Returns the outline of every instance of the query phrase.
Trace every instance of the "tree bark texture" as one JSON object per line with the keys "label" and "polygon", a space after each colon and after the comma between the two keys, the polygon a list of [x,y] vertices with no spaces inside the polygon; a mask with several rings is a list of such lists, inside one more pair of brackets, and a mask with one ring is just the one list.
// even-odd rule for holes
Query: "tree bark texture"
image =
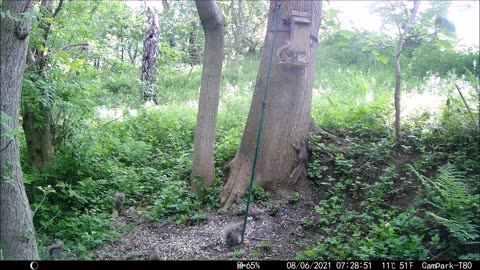
{"label": "tree bark texture", "polygon": [[[6,130],[2,126],[0,137],[0,240],[4,260],[39,260],[32,213],[25,191],[19,153],[19,143],[18,138],[10,138],[5,135]],[[9,18],[2,18],[0,26],[0,82],[0,111],[9,116],[9,121],[6,123],[9,129],[19,129],[19,119],[20,97],[26,61],[26,57],[32,22],[18,14],[32,12],[35,0],[23,1],[3,0],[2,11],[8,11],[15,16],[23,18],[18,24]]]}
{"label": "tree bark texture", "polygon": [[216,134],[216,129],[220,89],[221,85],[222,65],[224,57],[224,35],[225,19],[219,7],[215,1],[200,1],[195,1],[197,9],[205,34],[205,47],[199,105],[194,146],[194,155],[192,173],[192,190],[197,193],[201,192],[200,186],[195,183],[195,179],[199,178],[206,187],[213,185],[215,177],[214,164],[214,153]]}
{"label": "tree bark texture", "polygon": [[142,93],[142,98],[144,102],[149,101],[153,101],[157,105],[156,82],[156,70],[157,60],[158,44],[160,36],[160,30],[159,26],[158,15],[155,9],[148,7],[147,10],[148,26],[147,30],[145,34],[144,45],[144,51],[142,65],[142,73],[141,80],[145,83],[145,87]]}
{"label": "tree bark texture", "polygon": [[[315,130],[311,114],[312,93],[316,51],[318,44],[317,38],[321,20],[321,1],[306,1],[281,1],[280,20],[289,19],[293,11],[307,12],[311,20],[310,61],[308,66],[296,67],[280,64],[275,59],[272,68],[265,113],[262,136],[257,163],[255,180],[262,188],[287,194],[291,187],[287,186],[289,175],[297,164],[295,150],[291,145],[301,143],[306,144],[308,137],[307,132]],[[239,150],[230,164],[230,176],[220,196],[224,210],[228,209],[237,199],[245,195],[245,191],[250,181],[258,131],[260,126],[260,115],[267,77],[269,59],[276,55],[270,55],[273,43],[276,9],[274,10],[275,1],[271,1],[270,9],[264,48],[251,106],[248,118]],[[289,37],[289,25],[279,22],[279,26],[275,48],[279,48]]]}

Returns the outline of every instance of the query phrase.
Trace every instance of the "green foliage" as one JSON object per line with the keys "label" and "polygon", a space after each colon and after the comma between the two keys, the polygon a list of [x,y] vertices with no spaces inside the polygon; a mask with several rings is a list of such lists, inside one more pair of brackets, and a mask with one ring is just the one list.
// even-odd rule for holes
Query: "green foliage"
{"label": "green foliage", "polygon": [[[198,195],[196,194],[193,194],[196,206],[199,207],[217,209],[220,207],[220,203],[218,199],[218,195],[222,190],[223,189],[221,179],[217,178],[213,186],[209,187],[204,187],[202,184],[200,191],[202,192]],[[196,181],[200,181],[197,178]]]}
{"label": "green foliage", "polygon": [[262,250],[262,251],[269,252],[272,250],[272,244],[270,242],[266,241],[263,241],[259,242],[256,246],[256,248],[258,248]]}
{"label": "green foliage", "polygon": [[477,244],[480,239],[479,229],[479,225],[476,221],[480,212],[480,208],[478,203],[480,198],[480,194],[472,194],[471,189],[464,179],[465,174],[460,172],[453,164],[447,164],[439,168],[437,177],[433,180],[421,175],[411,167],[410,167],[421,181],[425,187],[426,195],[426,203],[434,207],[434,211],[425,211],[430,217],[448,231],[448,241],[452,249],[455,256],[463,255],[465,247],[472,244]]}
{"label": "green foliage", "polygon": [[353,170],[354,161],[352,160],[345,159],[343,153],[337,153],[335,157],[335,165],[337,169],[337,173],[342,174],[340,175],[348,176],[352,174]]}
{"label": "green foliage", "polygon": [[165,187],[161,192],[158,199],[155,202],[155,211],[158,218],[166,217],[166,216],[174,214],[183,214],[191,212],[194,206],[193,202],[188,198],[189,187],[186,182],[173,182]]}
{"label": "green foliage", "polygon": [[406,70],[409,76],[417,76],[421,78],[430,74],[437,74],[445,78],[452,71],[460,76],[465,74],[469,71],[474,73],[478,78],[479,74],[479,70],[474,66],[479,60],[478,51],[471,50],[466,52],[458,52],[451,49],[447,50],[443,49],[438,42],[429,42],[423,44],[412,52],[411,59],[408,64]]}
{"label": "green foliage", "polygon": [[423,242],[426,229],[425,223],[423,219],[417,216],[416,210],[410,209],[408,211],[400,214],[388,222],[382,222],[378,225],[374,224],[371,231],[365,239],[358,240],[358,249],[353,256],[363,260],[413,260],[427,260],[428,250]]}
{"label": "green foliage", "polygon": [[237,129],[229,129],[231,130],[217,132],[217,144],[215,152],[215,160],[216,164],[225,164],[232,159],[235,155],[238,149],[240,142],[241,136],[240,138],[241,132]]}
{"label": "green foliage", "polygon": [[276,204],[268,204],[267,206],[268,210],[268,214],[271,216],[275,216],[279,213],[280,209],[280,205]]}
{"label": "green foliage", "polygon": [[[226,60],[223,71],[215,154],[216,178],[214,186],[202,189],[201,196],[190,193],[190,181],[195,124],[202,68],[198,66],[204,46],[204,38],[193,3],[171,2],[171,8],[160,16],[162,31],[158,54],[157,88],[160,106],[145,108],[139,100],[144,84],[139,80],[146,17],[142,9],[131,9],[122,2],[66,1],[62,10],[55,19],[37,14],[39,24],[34,24],[29,50],[39,49],[48,53],[44,77],[32,66],[26,71],[22,93],[22,109],[36,113],[37,125],[45,120],[46,112],[52,114],[56,146],[54,167],[37,172],[28,166],[23,132],[6,128],[10,118],[2,112],[1,125],[9,138],[19,137],[26,190],[35,214],[34,221],[41,247],[47,246],[56,238],[64,239],[68,252],[75,252],[76,258],[88,259],[92,250],[103,243],[118,240],[118,233],[113,229],[111,213],[115,191],[127,193],[125,208],[143,214],[151,221],[171,220],[181,224],[203,222],[206,210],[219,208],[218,195],[222,188],[223,167],[236,155],[246,122],[261,56],[252,53],[261,50],[268,6],[262,1],[219,2],[228,22]],[[326,21],[319,46],[311,115],[320,127],[341,138],[341,143],[335,142],[335,136],[312,137],[312,162],[308,164],[308,175],[318,186],[322,199],[315,209],[316,215],[302,218],[292,233],[299,237],[312,236],[304,230],[321,231],[316,245],[298,256],[309,259],[405,259],[420,260],[433,258],[447,250],[448,256],[463,259],[479,258],[470,249],[478,239],[478,208],[473,199],[478,199],[479,155],[479,138],[464,105],[455,90],[454,83],[461,84],[474,117],[478,120],[478,67],[473,67],[473,61],[479,57],[475,52],[458,53],[447,48],[454,45],[449,38],[423,40],[412,37],[402,59],[406,63],[404,88],[409,92],[432,93],[446,104],[441,109],[407,116],[404,127],[406,136],[397,150],[392,135],[393,104],[392,95],[394,84],[391,50],[380,44],[391,45],[396,41],[387,35],[339,30],[334,9],[325,14]],[[394,166],[398,153],[412,158],[406,162],[423,174],[434,173],[439,165],[451,162],[457,169],[432,180],[424,178],[428,213],[421,212],[418,201],[399,206],[395,204],[414,180],[411,173],[405,171],[402,164]],[[425,29],[416,28],[414,32],[423,35],[426,28],[433,27],[432,18],[448,9],[448,5],[434,3],[435,10],[429,10],[419,18]],[[253,201],[266,202],[271,196],[256,184],[253,189]],[[52,26],[47,48],[43,48],[43,27],[48,23]],[[281,211],[280,205],[268,202],[268,213],[274,217]],[[257,247],[262,251],[271,251],[271,243],[261,242]],[[302,196],[294,192],[288,201],[297,202]],[[246,254],[243,250],[235,250],[234,257],[240,259]],[[252,253],[252,258],[262,258],[262,252]],[[113,117],[102,115],[104,111],[116,113]],[[70,47],[81,42],[89,46]]]}
{"label": "green foliage", "polygon": [[320,217],[318,226],[312,219],[303,219],[301,224],[305,227],[311,227],[317,225],[324,233],[317,239],[318,243],[315,247],[297,255],[297,259],[323,259],[357,260],[392,259],[427,259],[428,249],[423,240],[427,228],[422,218],[418,215],[417,210],[412,209],[400,214],[395,206],[387,204],[385,198],[389,193],[383,193],[386,189],[391,188],[390,192],[394,191],[389,183],[384,183],[385,179],[381,181],[373,184],[364,184],[362,188],[366,191],[363,197],[362,202],[358,210],[349,205],[349,188],[344,183],[331,181],[327,190],[328,198],[319,203],[315,210]]}
{"label": "green foliage", "polygon": [[253,184],[252,191],[252,201],[257,202],[265,202],[269,197],[268,193],[261,187],[258,184],[254,182]]}
{"label": "green foliage", "polygon": [[20,133],[20,130],[18,129],[14,129],[11,127],[12,119],[11,117],[2,111],[1,113],[0,111],[0,123],[2,132],[1,136],[4,136],[10,140],[14,140],[14,139],[19,137]]}
{"label": "green foliage", "polygon": [[367,45],[366,41],[361,33],[338,29],[338,30],[329,35],[321,40],[321,44],[318,49],[318,56],[319,66],[325,66],[324,63],[328,63],[327,67],[336,69],[355,66],[356,67],[374,68],[383,66],[377,62],[376,63],[374,54],[362,48]]}
{"label": "green foliage", "polygon": [[291,203],[296,203],[300,201],[301,197],[300,193],[296,192],[293,193],[288,196],[288,202]]}
{"label": "green foliage", "polygon": [[[96,191],[90,187],[83,186],[83,189],[75,190],[61,185],[56,197],[54,193],[48,197],[56,203],[43,203],[45,197],[39,202],[32,203],[32,207],[35,207],[35,222],[37,225],[37,232],[43,235],[48,235],[50,240],[44,240],[51,243],[55,239],[63,239],[67,246],[68,250],[74,251],[77,256],[82,259],[86,259],[90,256],[88,251],[106,241],[111,241],[118,239],[119,235],[116,231],[112,231],[111,217],[110,213],[106,211],[108,199],[104,197],[87,197]],[[113,205],[113,201],[110,200],[109,206]]]}
{"label": "green foliage", "polygon": [[235,249],[233,253],[233,259],[237,260],[241,260],[245,254],[245,251],[242,249]]}
{"label": "green foliage", "polygon": [[305,217],[300,220],[300,224],[305,228],[310,228],[314,226],[315,222],[315,220],[313,218],[309,217]]}

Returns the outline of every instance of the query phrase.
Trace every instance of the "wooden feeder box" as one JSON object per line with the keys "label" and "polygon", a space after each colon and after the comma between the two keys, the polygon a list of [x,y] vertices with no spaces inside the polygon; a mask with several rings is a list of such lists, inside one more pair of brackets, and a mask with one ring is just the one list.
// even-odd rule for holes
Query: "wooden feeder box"
{"label": "wooden feeder box", "polygon": [[288,64],[299,66],[305,66],[309,65],[310,61],[310,45],[311,25],[311,21],[309,17],[307,12],[292,11],[291,17],[290,32],[290,44],[291,50],[294,56],[292,61],[288,62]]}

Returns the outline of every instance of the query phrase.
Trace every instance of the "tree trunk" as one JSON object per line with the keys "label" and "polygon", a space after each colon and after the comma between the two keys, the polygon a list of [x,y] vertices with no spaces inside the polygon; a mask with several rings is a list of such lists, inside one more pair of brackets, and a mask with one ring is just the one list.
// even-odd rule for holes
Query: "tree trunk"
{"label": "tree trunk", "polygon": [[[5,134],[7,130],[2,127],[0,137],[0,229],[1,247],[4,260],[39,260],[33,222],[33,217],[23,183],[23,176],[20,163],[18,138],[10,138]],[[0,110],[10,118],[6,123],[8,129],[18,130],[19,126],[19,118],[20,98],[29,40],[29,34],[31,30],[31,21],[25,18],[18,25],[9,18],[3,18],[0,27],[0,60]],[[2,7],[2,12],[10,11],[12,15],[20,17],[19,13],[29,13],[33,11],[35,0],[23,1],[3,0]]]}
{"label": "tree trunk", "polygon": [[400,55],[398,52],[395,57],[395,90],[394,94],[395,110],[395,132],[397,140],[401,137],[401,88],[402,78],[400,60]]}
{"label": "tree trunk", "polygon": [[[401,91],[402,77],[400,59],[402,51],[403,53],[405,42],[406,36],[407,36],[416,19],[416,15],[420,4],[420,0],[415,0],[411,15],[407,24],[403,32],[399,32],[399,37],[396,50],[395,59],[395,90],[394,94],[395,110],[395,134],[397,141],[402,137],[401,129]],[[398,29],[400,29],[400,25],[397,25]]]}
{"label": "tree trunk", "polygon": [[28,153],[29,161],[31,165],[40,171],[44,168],[47,168],[51,166],[53,161],[55,148],[54,143],[55,137],[53,120],[49,109],[39,105],[40,111],[36,112],[24,110],[22,125],[24,131]]}
{"label": "tree trunk", "polygon": [[195,179],[199,178],[206,187],[213,185],[215,177],[214,166],[214,153],[216,133],[216,128],[222,70],[222,64],[224,57],[224,33],[225,19],[220,9],[215,1],[201,1],[197,0],[195,2],[205,35],[205,48],[200,96],[194,147],[194,155],[192,173],[192,190],[197,193],[201,192],[200,186],[195,183]]}
{"label": "tree trunk", "polygon": [[188,40],[188,47],[189,61],[192,67],[193,66],[198,65],[200,62],[200,54],[198,48],[196,44],[196,41],[198,33],[198,26],[197,22],[192,22]]}
{"label": "tree trunk", "polygon": [[[38,104],[38,110],[34,111],[32,106],[24,106],[22,125],[25,133],[26,142],[28,153],[29,161],[31,165],[39,170],[51,166],[53,161],[55,149],[55,132],[53,120],[51,113],[52,104],[46,106],[39,101],[39,97],[23,96],[23,102]],[[48,38],[51,31],[51,23],[44,23],[39,26],[42,32],[42,42],[38,48],[35,48],[34,57],[39,75],[46,80],[48,76],[47,75],[46,65],[48,56],[44,48],[48,48]],[[54,18],[61,9],[64,1],[60,0],[55,10],[56,0],[42,0],[41,3],[43,16]]]}
{"label": "tree trunk", "polygon": [[162,0],[163,9],[164,11],[169,9],[170,7],[169,2],[168,4],[167,0]]}
{"label": "tree trunk", "polygon": [[147,7],[148,27],[145,35],[144,44],[144,51],[142,65],[142,75],[141,80],[146,84],[142,93],[142,100],[145,102],[152,101],[157,105],[156,80],[156,71],[157,57],[159,37],[160,37],[158,17],[156,10],[150,7]]}
{"label": "tree trunk", "polygon": [[[314,73],[318,31],[321,23],[321,1],[281,1],[281,8],[280,19],[288,19],[293,11],[308,12],[312,24],[310,45],[310,61],[308,66],[294,67],[278,63],[274,59],[269,86],[269,93],[266,100],[266,107],[263,128],[263,136],[261,140],[257,164],[255,181],[263,188],[281,193],[290,189],[287,185],[288,179],[290,174],[297,163],[295,150],[292,146],[293,143],[301,143],[305,145],[308,138],[307,132],[315,130],[315,126],[311,117],[311,108]],[[251,176],[257,136],[260,125],[260,117],[268,70],[268,65],[273,43],[276,11],[273,0],[270,7],[265,44],[250,111],[239,150],[230,164],[230,176],[220,196],[221,203],[226,211],[236,200],[244,195]],[[280,23],[277,35],[276,48],[290,37],[288,24]]]}

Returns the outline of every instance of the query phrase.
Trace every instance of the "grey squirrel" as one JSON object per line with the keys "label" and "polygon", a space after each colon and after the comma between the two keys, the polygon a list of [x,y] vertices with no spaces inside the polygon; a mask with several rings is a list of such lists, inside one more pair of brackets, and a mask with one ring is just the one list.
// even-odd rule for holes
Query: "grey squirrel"
{"label": "grey squirrel", "polygon": [[125,201],[125,197],[126,197],[125,193],[119,192],[118,191],[115,195],[115,199],[114,212],[116,211],[117,215],[119,213]]}
{"label": "grey squirrel", "polygon": [[54,260],[60,260],[64,258],[66,256],[64,252],[63,251],[64,245],[63,241],[59,240],[58,240],[55,242],[56,243],[49,246],[48,247],[48,253],[51,259]]}
{"label": "grey squirrel", "polygon": [[278,60],[279,61],[285,63],[291,63],[295,62],[296,58],[296,56],[291,46],[291,42],[287,40],[283,42],[283,43],[277,50],[276,56]]}
{"label": "grey squirrel", "polygon": [[297,153],[297,160],[299,163],[292,172],[289,177],[288,184],[292,185],[296,183],[299,177],[306,167],[306,165],[308,162],[308,157],[307,148],[301,144],[297,145],[293,144],[292,145],[295,149]]}
{"label": "grey squirrel", "polygon": [[241,222],[236,222],[228,224],[225,228],[224,233],[224,237],[225,243],[229,246],[234,246],[240,244],[242,240],[243,225],[243,221]]}
{"label": "grey squirrel", "polygon": [[158,249],[159,248],[155,247],[151,250],[148,260],[151,261],[157,261],[161,260]]}

